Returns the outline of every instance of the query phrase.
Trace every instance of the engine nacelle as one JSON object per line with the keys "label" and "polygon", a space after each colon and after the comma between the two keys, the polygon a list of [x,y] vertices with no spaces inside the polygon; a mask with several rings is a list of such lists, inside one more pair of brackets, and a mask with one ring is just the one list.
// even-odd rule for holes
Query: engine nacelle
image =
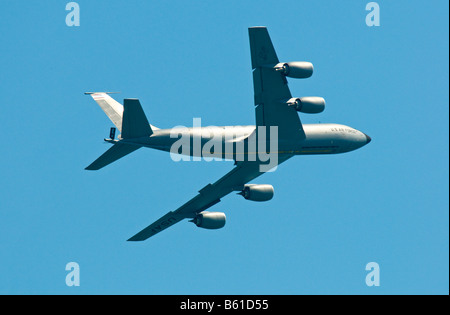
{"label": "engine nacelle", "polygon": [[274,194],[274,190],[273,186],[269,185],[259,185],[252,184],[248,185],[245,185],[243,190],[238,194],[242,195],[245,199],[249,200],[262,202],[263,201],[267,201],[272,199]]}
{"label": "engine nacelle", "polygon": [[312,96],[312,97],[291,98],[287,102],[289,106],[293,106],[296,110],[300,112],[312,114],[316,114],[321,112],[324,111],[325,107],[325,102],[324,98]]}
{"label": "engine nacelle", "polygon": [[275,66],[275,69],[280,72],[284,75],[291,78],[300,78],[298,79],[308,78],[312,76],[313,72],[313,67],[312,63],[308,62],[289,62],[287,63],[280,63]]}
{"label": "engine nacelle", "polygon": [[200,213],[192,220],[189,222],[193,222],[198,227],[204,228],[207,229],[219,229],[224,227],[226,222],[226,217],[224,213],[218,212],[211,212],[205,211]]}

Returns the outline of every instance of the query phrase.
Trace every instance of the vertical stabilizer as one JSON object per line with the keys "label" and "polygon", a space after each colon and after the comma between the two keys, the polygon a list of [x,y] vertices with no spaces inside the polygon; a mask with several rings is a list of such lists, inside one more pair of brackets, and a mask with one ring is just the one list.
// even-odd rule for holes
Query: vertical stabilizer
{"label": "vertical stabilizer", "polygon": [[120,131],[122,131],[122,120],[124,109],[124,107],[119,103],[108,95],[108,93],[100,92],[94,92],[96,93],[89,92],[84,93],[90,95],[97,103],[117,128]]}
{"label": "vertical stabilizer", "polygon": [[121,137],[124,139],[147,137],[151,136],[153,133],[152,129],[138,99],[124,99],[124,107],[122,123],[122,132]]}

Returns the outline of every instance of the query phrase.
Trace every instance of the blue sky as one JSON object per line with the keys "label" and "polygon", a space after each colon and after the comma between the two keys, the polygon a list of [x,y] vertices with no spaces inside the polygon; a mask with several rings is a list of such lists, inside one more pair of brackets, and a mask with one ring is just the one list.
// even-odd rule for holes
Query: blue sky
{"label": "blue sky", "polygon": [[[368,27],[365,23],[367,1],[80,1],[80,27],[68,27],[65,23],[67,1],[4,1],[0,1],[0,83],[2,141],[0,195],[0,293],[22,294],[422,294],[449,294],[449,66],[448,1],[379,1],[381,27]],[[276,197],[268,203],[254,203],[232,194],[211,209],[227,213],[227,225],[217,232],[199,229],[185,221],[141,244],[124,241],[167,212],[177,208],[208,183],[216,181],[233,167],[232,162],[173,162],[167,153],[142,149],[98,172],[88,172],[83,169],[109,147],[102,139],[108,136],[111,123],[93,100],[82,93],[86,91],[122,91],[114,98],[139,98],[150,122],[158,127],[191,126],[193,118],[200,117],[204,125],[246,125],[254,123],[253,92],[247,27],[266,25],[281,61],[307,60],[315,65],[315,74],[308,80],[289,80],[293,96],[319,95],[327,100],[327,109],[319,115],[300,115],[303,123],[333,122],[349,125],[370,135],[373,141],[363,149],[341,155],[296,157],[281,165],[276,172],[263,175],[254,182],[274,185]],[[366,287],[366,264],[374,261],[380,265],[381,287]],[[80,287],[66,287],[66,263],[74,261],[80,265]]]}

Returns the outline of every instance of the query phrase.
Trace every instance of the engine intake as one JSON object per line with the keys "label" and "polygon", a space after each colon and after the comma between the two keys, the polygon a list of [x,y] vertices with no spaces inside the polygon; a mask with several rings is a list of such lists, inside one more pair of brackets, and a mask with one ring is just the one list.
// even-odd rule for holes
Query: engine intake
{"label": "engine intake", "polygon": [[226,222],[226,217],[224,213],[218,212],[211,212],[205,211],[200,213],[193,219],[189,222],[193,222],[198,227],[204,228],[207,229],[219,229],[224,227]]}
{"label": "engine intake", "polygon": [[288,106],[293,106],[297,111],[305,113],[314,114],[321,113],[325,108],[325,102],[324,98],[312,96],[312,97],[291,98],[287,102]]}
{"label": "engine intake", "polygon": [[284,75],[288,77],[302,79],[311,77],[313,73],[313,67],[312,63],[308,62],[289,62],[287,63],[280,63],[275,66],[276,71],[279,71]]}
{"label": "engine intake", "polygon": [[242,195],[245,199],[253,201],[259,201],[259,202],[271,200],[272,199],[274,194],[274,190],[273,186],[269,185],[259,185],[251,184],[249,185],[245,185],[243,190],[239,193],[238,194]]}

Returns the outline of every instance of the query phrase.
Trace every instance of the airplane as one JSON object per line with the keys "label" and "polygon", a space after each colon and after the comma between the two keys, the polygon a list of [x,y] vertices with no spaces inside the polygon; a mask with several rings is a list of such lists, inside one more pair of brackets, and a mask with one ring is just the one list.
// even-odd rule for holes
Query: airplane
{"label": "airplane", "polygon": [[[129,241],[143,241],[185,219],[189,219],[198,227],[208,229],[219,229],[225,226],[226,216],[221,212],[205,211],[220,202],[222,198],[235,191],[247,200],[263,202],[272,199],[274,192],[272,185],[249,184],[251,181],[296,155],[333,154],[348,152],[361,148],[370,142],[371,138],[363,132],[341,124],[302,124],[298,113],[318,114],[325,109],[325,100],[321,97],[292,97],[286,78],[306,79],[313,75],[313,65],[308,62],[280,62],[278,58],[266,27],[258,26],[249,28],[249,35],[253,78],[256,125],[246,126],[203,127],[160,129],[150,124],[138,99],[124,99],[123,105],[112,98],[109,92],[87,92],[97,103],[121,133],[115,140],[115,128],[111,128],[109,139],[103,140],[114,145],[85,169],[98,170],[142,147],[152,148],[186,156],[199,157],[207,155],[205,150],[196,149],[195,142],[205,146],[208,142],[212,142],[207,151],[216,157],[235,161],[235,167],[220,179],[203,187],[196,196],[177,209],[169,212],[127,240]],[[183,135],[189,144],[195,144],[186,150],[178,148],[174,149],[174,145],[182,140]],[[264,169],[268,161],[262,153],[271,154],[277,162]],[[209,152],[211,148],[218,148],[213,152]]]}

